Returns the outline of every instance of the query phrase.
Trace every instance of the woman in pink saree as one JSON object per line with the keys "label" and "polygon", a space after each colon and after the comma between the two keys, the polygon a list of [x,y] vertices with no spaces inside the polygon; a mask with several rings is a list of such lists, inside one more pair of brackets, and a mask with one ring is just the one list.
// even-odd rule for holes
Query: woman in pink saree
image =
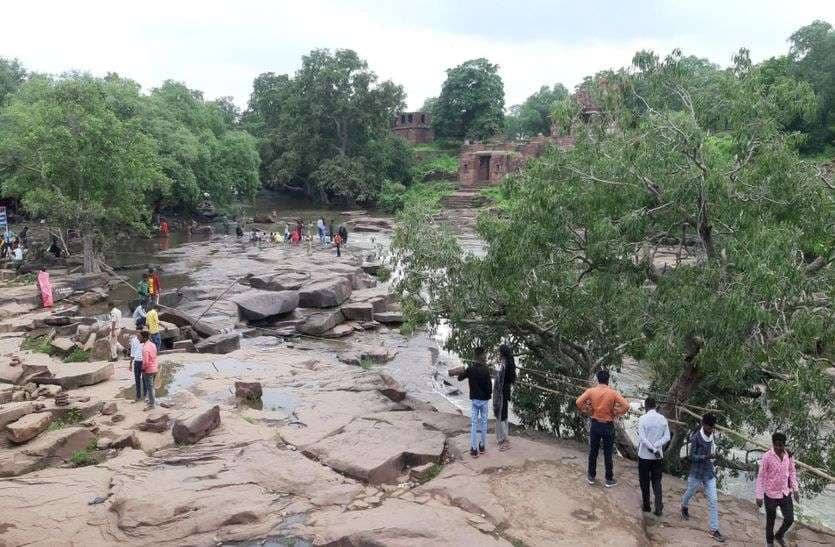
{"label": "woman in pink saree", "polygon": [[53,298],[50,280],[48,272],[42,268],[37,276],[37,283],[41,294],[42,302],[44,308],[49,308],[53,306]]}

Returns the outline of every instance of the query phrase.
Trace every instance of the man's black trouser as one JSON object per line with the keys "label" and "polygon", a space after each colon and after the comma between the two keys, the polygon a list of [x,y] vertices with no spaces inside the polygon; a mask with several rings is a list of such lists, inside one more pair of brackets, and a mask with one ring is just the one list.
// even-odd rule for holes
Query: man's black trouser
{"label": "man's black trouser", "polygon": [[590,447],[588,459],[588,476],[593,479],[596,477],[597,458],[600,446],[602,441],[604,455],[605,473],[606,480],[613,480],[613,462],[614,424],[611,422],[601,422],[592,418],[590,429]]}
{"label": "man's black trouser", "polygon": [[663,459],[647,459],[639,458],[639,479],[644,509],[648,510],[650,506],[650,486],[651,484],[654,496],[655,510],[660,511],[662,504],[662,483]]}
{"label": "man's black trouser", "polygon": [[[770,498],[764,495],[764,502],[766,514],[766,542],[769,544],[773,543],[775,537],[782,538],[786,532],[794,522],[793,503],[791,495],[780,498]],[[773,530],[776,518],[776,513],[779,506],[784,521],[775,534]]]}

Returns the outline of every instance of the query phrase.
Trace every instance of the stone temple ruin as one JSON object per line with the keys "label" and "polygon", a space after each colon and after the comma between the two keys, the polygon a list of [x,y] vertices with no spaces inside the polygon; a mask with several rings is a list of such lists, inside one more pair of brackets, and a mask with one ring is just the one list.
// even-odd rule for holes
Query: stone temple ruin
{"label": "stone temple ruin", "polygon": [[[481,189],[498,185],[507,174],[521,170],[529,159],[540,156],[550,144],[562,149],[570,149],[576,141],[572,134],[565,134],[552,124],[551,136],[539,135],[525,142],[514,142],[505,140],[467,143],[462,147],[459,158],[458,189],[457,193],[444,197],[443,204],[447,207],[453,208],[462,207],[476,207],[482,205],[486,199],[480,194]],[[595,115],[600,113],[600,109],[592,101],[586,89],[579,89],[574,97],[581,107],[580,116],[581,121],[587,122]]]}
{"label": "stone temple ruin", "polygon": [[413,144],[428,144],[434,142],[434,131],[431,126],[431,114],[424,112],[403,112],[395,116],[393,130],[394,134],[403,138]]}

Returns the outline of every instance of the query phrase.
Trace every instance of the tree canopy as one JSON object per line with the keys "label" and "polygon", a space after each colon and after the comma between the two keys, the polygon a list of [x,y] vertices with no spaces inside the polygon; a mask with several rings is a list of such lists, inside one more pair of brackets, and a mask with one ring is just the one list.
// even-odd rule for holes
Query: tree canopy
{"label": "tree canopy", "polygon": [[[588,88],[603,111],[588,122],[556,120],[572,127],[577,146],[569,150],[553,150],[502,184],[507,199],[498,214],[481,215],[477,230],[487,244],[485,256],[468,255],[425,208],[406,210],[392,246],[402,275],[396,286],[408,321],[452,327],[447,346],[465,354],[476,345],[494,347],[503,340],[515,346],[523,367],[561,376],[552,386],[561,396],[521,386],[515,394],[516,411],[525,424],[576,437],[584,436],[586,424],[572,402],[579,393],[576,379],[589,378],[600,368],[619,368],[627,357],[644,361],[653,375],[651,388],[670,417],[678,405],[718,408],[724,426],[756,434],[779,429],[789,434],[801,460],[835,471],[835,434],[829,426],[835,417],[826,367],[833,367],[835,275],[835,203],[831,185],[813,164],[797,156],[798,134],[783,131],[785,121],[801,115],[815,101],[808,84],[788,79],[775,86],[764,68],[752,66],[744,50],[731,70],[711,71],[710,85],[701,85],[700,64],[676,52],[664,59],[639,54],[633,71],[607,72],[589,80]],[[674,436],[669,467],[680,470],[677,454],[686,435],[679,429]],[[524,373],[522,378],[542,384],[543,378]],[[558,111],[576,117],[578,108]]]}
{"label": "tree canopy", "polygon": [[552,87],[543,86],[535,93],[526,99],[523,104],[511,106],[510,114],[505,117],[505,136],[510,139],[526,139],[540,134],[551,135],[551,113],[556,103],[568,97],[568,91],[563,85],[558,83]]}
{"label": "tree canopy", "polygon": [[[255,79],[248,109],[244,116],[244,125],[261,138],[262,178],[266,185],[274,188],[297,191],[326,202],[333,199],[362,202],[374,198],[384,179],[395,176],[386,169],[390,162],[381,162],[372,157],[377,155],[392,156],[407,154],[406,148],[389,133],[396,112],[404,107],[404,90],[390,81],[378,82],[377,76],[354,51],[318,49],[302,58],[302,66],[293,77],[264,73]],[[400,157],[394,164],[407,160]]]}
{"label": "tree canopy", "polygon": [[2,107],[8,97],[17,90],[18,87],[22,84],[26,77],[26,73],[25,69],[16,58],[11,60],[0,57],[0,107]]}
{"label": "tree canopy", "polygon": [[484,139],[501,133],[503,128],[504,112],[504,85],[498,73],[498,65],[492,64],[486,59],[481,58],[467,61],[453,68],[447,70],[447,76],[436,102],[432,103],[433,126],[438,137]]}

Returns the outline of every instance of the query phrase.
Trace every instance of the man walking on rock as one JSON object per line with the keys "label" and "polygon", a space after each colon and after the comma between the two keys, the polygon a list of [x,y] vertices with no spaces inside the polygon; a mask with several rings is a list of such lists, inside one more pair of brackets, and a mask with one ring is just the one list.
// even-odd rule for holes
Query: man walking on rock
{"label": "man walking on rock", "polygon": [[492,383],[489,371],[485,363],[485,349],[479,346],[474,352],[474,362],[463,371],[458,377],[459,382],[468,379],[469,393],[471,405],[470,455],[475,458],[484,453],[487,433],[489,405],[492,394]]}
{"label": "man walking on rock", "polygon": [[590,416],[590,433],[587,480],[589,485],[594,485],[596,480],[597,459],[601,443],[603,445],[605,472],[605,487],[610,488],[618,485],[613,473],[614,425],[614,420],[625,414],[629,409],[629,404],[619,392],[609,387],[609,371],[601,370],[596,374],[599,385],[585,390],[576,400],[576,404],[580,412]]}
{"label": "man walking on rock", "polygon": [[662,496],[663,446],[671,440],[667,419],[656,411],[656,400],[649,396],[644,403],[646,413],[640,417],[638,425],[639,441],[638,453],[639,461],[639,480],[642,496],[642,508],[644,512],[650,512],[650,484],[651,484],[654,496],[655,516],[661,516],[663,507]]}
{"label": "man walking on rock", "polygon": [[[756,482],[756,505],[761,508],[765,503],[766,519],[766,541],[768,546],[773,546],[775,541],[782,546],[787,545],[783,537],[794,522],[794,509],[792,499],[792,494],[795,501],[799,502],[798,486],[795,463],[792,454],[785,449],[786,435],[778,432],[772,435],[772,449],[765,453],[761,459],[758,476]],[[776,513],[779,506],[783,519],[782,524],[775,534],[774,529]]]}
{"label": "man walking on rock", "polygon": [[691,464],[688,479],[688,486],[681,503],[681,515],[683,520],[689,520],[688,503],[699,487],[703,487],[708,502],[709,520],[709,529],[708,534],[715,542],[724,543],[726,538],[719,532],[718,499],[713,461],[716,457],[714,438],[713,433],[716,420],[713,414],[707,413],[702,418],[701,428],[691,435],[688,456]]}

